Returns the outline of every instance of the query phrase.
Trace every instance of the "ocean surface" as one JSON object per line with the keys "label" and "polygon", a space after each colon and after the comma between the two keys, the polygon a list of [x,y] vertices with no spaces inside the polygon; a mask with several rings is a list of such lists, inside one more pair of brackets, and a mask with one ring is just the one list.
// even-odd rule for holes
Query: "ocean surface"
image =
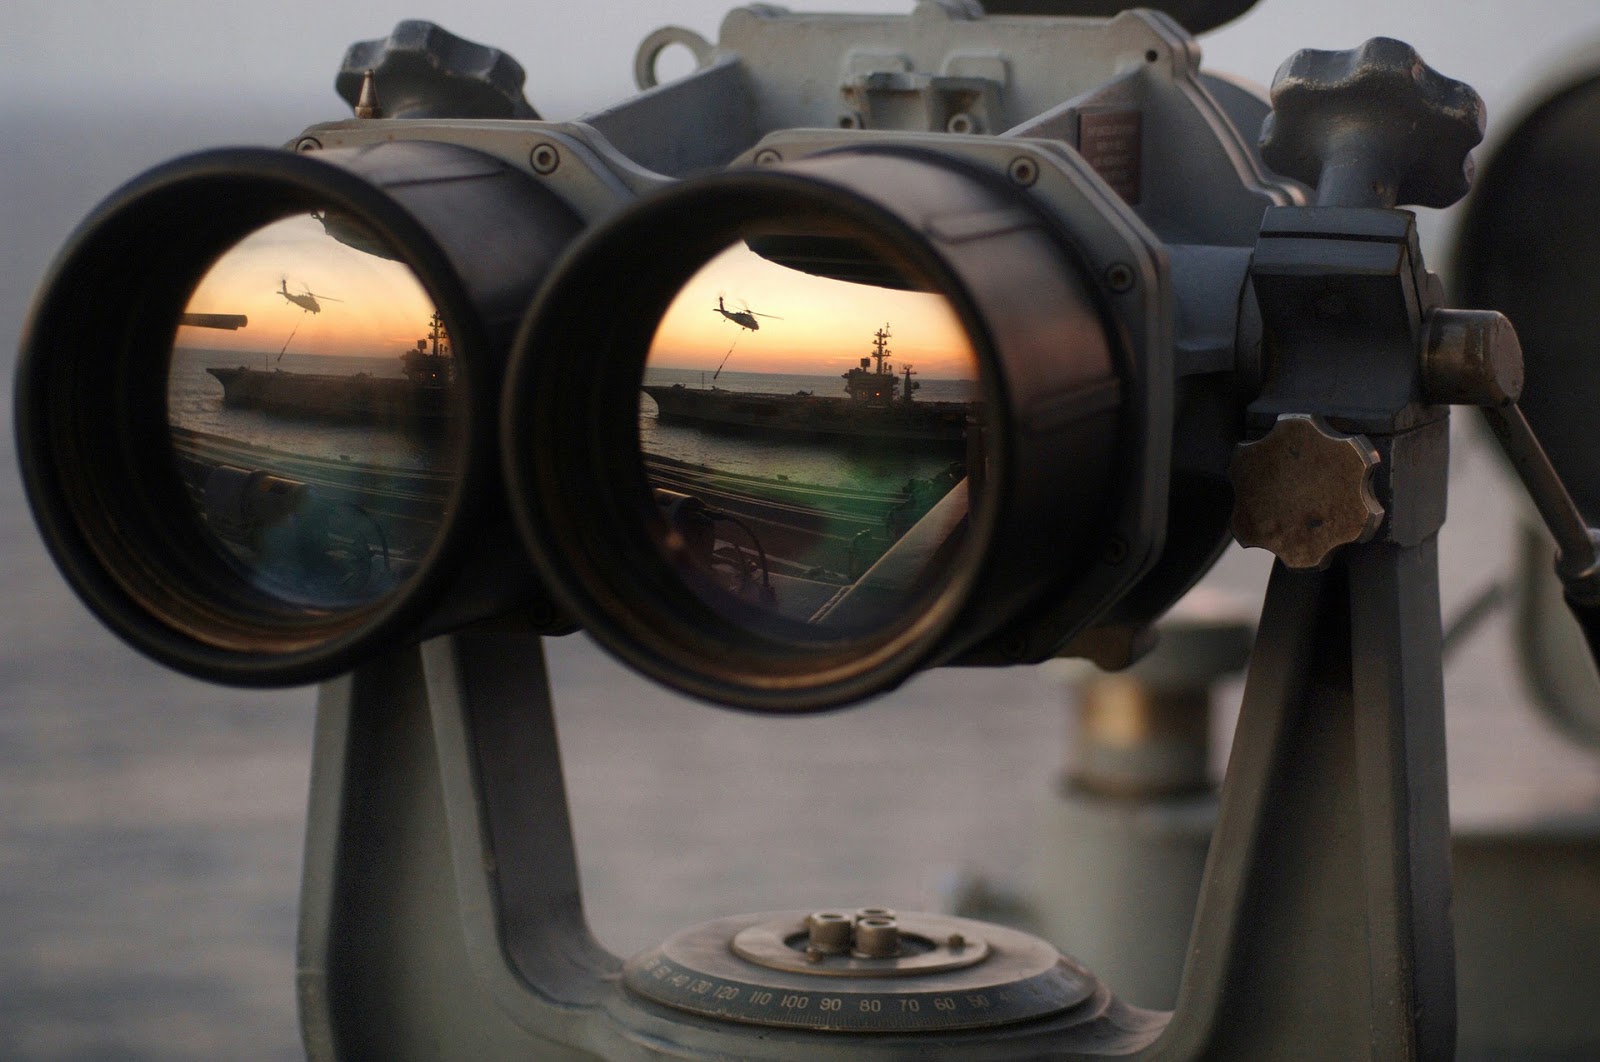
{"label": "ocean surface", "polygon": [[[0,154],[5,256],[0,266],[0,931],[0,1059],[290,1059],[302,1056],[294,1002],[294,945],[315,690],[232,690],[191,680],[151,663],[109,635],[65,585],[39,540],[17,477],[10,420],[12,355],[32,290],[76,222],[125,178],[181,151],[222,142],[278,143],[302,126],[305,109],[257,113],[239,96],[199,101],[189,115],[131,113],[115,93],[100,108],[0,112],[7,150]],[[1001,883],[1018,880],[1049,836],[1039,831],[1068,747],[1070,689],[1053,668],[941,669],[851,712],[780,721],[732,714],[670,694],[625,669],[581,635],[547,642],[586,908],[603,943],[626,955],[683,926],[734,911],[837,905],[937,906],[960,871],[980,872]],[[1469,638],[1446,666],[1453,815],[1468,829],[1592,811],[1600,802],[1600,767],[1530,709],[1501,612]],[[1441,540],[1447,618],[1508,572],[1518,518],[1504,472],[1472,431],[1457,431],[1450,519]],[[1231,550],[1204,585],[1249,615],[1260,598],[1267,558]],[[1217,760],[1224,758],[1236,681],[1218,691]]]}

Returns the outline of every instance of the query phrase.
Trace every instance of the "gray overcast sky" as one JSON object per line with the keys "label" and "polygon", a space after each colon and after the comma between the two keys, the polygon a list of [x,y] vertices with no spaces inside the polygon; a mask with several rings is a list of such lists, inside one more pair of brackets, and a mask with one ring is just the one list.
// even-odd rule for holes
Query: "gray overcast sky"
{"label": "gray overcast sky", "polygon": [[[40,246],[58,244],[68,224],[118,182],[181,150],[225,142],[281,143],[306,125],[349,115],[331,87],[345,48],[355,40],[385,36],[402,18],[431,18],[458,35],[509,51],[527,70],[526,96],[548,119],[567,119],[633,93],[632,59],[639,41],[659,25],[682,24],[714,40],[727,4],[716,0],[458,0],[430,5],[423,0],[2,0],[6,33],[0,36],[0,124],[11,123],[13,134],[85,172],[33,189],[22,187],[0,159],[0,182],[9,182],[0,221],[13,245],[18,231],[38,230]],[[1600,0],[1263,0],[1244,18],[1201,40],[1208,67],[1267,83],[1281,61],[1299,47],[1349,48],[1376,34],[1411,41],[1434,67],[1479,89],[1489,106],[1491,143],[1534,86],[1571,65],[1585,46],[1600,59]],[[909,11],[910,0],[793,0],[795,10]],[[83,143],[78,121],[43,130],[64,108],[100,123],[127,116],[96,143]],[[1431,261],[1448,239],[1452,215],[1418,211]],[[22,303],[21,287],[0,292],[0,310]],[[37,270],[25,248],[17,277]],[[56,210],[40,209],[44,198],[61,204]]]}
{"label": "gray overcast sky", "polygon": [[[385,35],[400,18],[432,18],[459,35],[501,47],[515,56],[528,71],[528,97],[550,117],[563,118],[631,91],[631,58],[638,41],[656,26],[677,22],[713,38],[727,4],[709,0],[582,0],[557,3],[463,0],[431,5],[417,0],[275,0],[225,3],[212,0],[7,0],[0,49],[0,106],[29,107],[48,101],[102,109],[124,102],[192,104],[204,100],[287,98],[325,104],[333,113],[308,113],[306,121],[335,116],[339,105],[330,92],[333,74],[349,41]],[[1600,41],[1600,2],[1578,0],[1262,0],[1255,11],[1205,40],[1208,65],[1265,82],[1282,59],[1299,46],[1344,48],[1378,34],[1409,40],[1437,69],[1475,84],[1497,114],[1526,86],[1586,42]],[[810,10],[910,10],[905,0],[797,0],[791,7]]]}

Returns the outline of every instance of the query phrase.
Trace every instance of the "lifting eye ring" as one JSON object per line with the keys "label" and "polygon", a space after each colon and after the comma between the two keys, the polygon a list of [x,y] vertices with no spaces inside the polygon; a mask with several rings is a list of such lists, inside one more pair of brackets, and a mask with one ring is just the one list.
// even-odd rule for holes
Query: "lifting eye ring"
{"label": "lifting eye ring", "polygon": [[660,84],[657,68],[658,59],[666,49],[674,45],[681,45],[689,50],[695,58],[697,71],[710,66],[716,51],[715,46],[693,30],[677,26],[667,26],[653,32],[642,41],[636,53],[634,64],[634,76],[637,87],[642,91],[651,89]]}

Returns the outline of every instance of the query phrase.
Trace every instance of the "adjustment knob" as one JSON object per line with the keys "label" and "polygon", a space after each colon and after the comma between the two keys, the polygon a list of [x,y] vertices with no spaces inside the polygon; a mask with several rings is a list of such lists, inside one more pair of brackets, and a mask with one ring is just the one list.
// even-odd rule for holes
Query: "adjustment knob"
{"label": "adjustment knob", "polygon": [[1300,50],[1279,68],[1272,87],[1273,112],[1264,123],[1260,145],[1263,159],[1274,171],[1318,188],[1318,206],[1393,207],[1399,203],[1445,208],[1463,197],[1470,187],[1473,169],[1470,151],[1484,137],[1485,111],[1482,100],[1470,86],[1436,73],[1408,44],[1380,36],[1351,51]]}
{"label": "adjustment knob", "polygon": [[1380,458],[1365,436],[1341,434],[1327,427],[1318,416],[1303,414],[1284,414],[1263,439],[1237,446],[1230,469],[1236,498],[1231,531],[1242,546],[1267,548],[1292,570],[1324,569],[1340,546],[1371,540],[1385,513],[1371,490],[1371,475]]}
{"label": "adjustment knob", "polygon": [[535,119],[540,117],[522,95],[525,74],[521,66],[505,52],[460,38],[428,21],[408,20],[399,22],[388,38],[357,42],[348,49],[336,79],[336,92],[354,108],[361,102],[363,82],[369,71],[382,118],[502,118]]}

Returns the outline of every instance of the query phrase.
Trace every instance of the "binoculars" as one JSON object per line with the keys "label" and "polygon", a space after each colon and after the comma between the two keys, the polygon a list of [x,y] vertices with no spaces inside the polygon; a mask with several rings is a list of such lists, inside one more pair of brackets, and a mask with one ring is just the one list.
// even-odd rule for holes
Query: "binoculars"
{"label": "binoculars", "polygon": [[[611,129],[641,137],[639,111],[696,91],[734,108],[730,59],[588,124],[461,118],[406,79],[405,46],[391,41],[361,82],[369,116],[396,97],[406,110],[311,128],[291,151],[213,151],[165,165],[125,187],[78,232],[44,291],[20,368],[23,460],[47,539],[76,587],[115,630],[161,661],[215,681],[281,685],[331,677],[372,652],[513,610],[550,632],[579,623],[644,671],[700,696],[748,708],[811,709],[861,699],[935,663],[1040,661],[1122,604],[1119,625],[1145,625],[1199,576],[1226,539],[1225,467],[1172,468],[1185,399],[1235,426],[1194,445],[1224,456],[1242,426],[1235,316],[1259,211],[1294,200],[1290,186],[1239,164],[1240,142],[1207,142],[1206,212],[1188,210],[1198,174],[1140,154],[1140,109],[1084,102],[1040,116],[981,76],[949,76],[912,91],[863,74],[858,113],[774,116],[776,125],[842,128],[653,144],[658,159]],[[1219,107],[1185,87],[1196,75],[1169,22],[1153,17],[1080,30],[1098,65],[1043,90],[1066,100],[1130,55],[1142,65],[1096,92],[1110,99],[1139,84],[1184,124],[1231,129]],[[1171,253],[1093,163],[1147,209],[1203,222],[1198,248]],[[736,14],[729,28],[764,39],[804,32],[806,19]],[[1088,159],[1045,135],[1078,124],[1098,146]],[[1201,306],[1200,335],[1174,335],[1178,304]],[[1164,551],[1170,519],[1187,526],[1183,549]],[[931,107],[933,132],[896,128]]]}
{"label": "binoculars", "polygon": [[[311,127],[288,151],[222,149],[178,160],[132,181],[82,225],[48,279],[27,337],[17,387],[22,465],[47,542],[74,586],[113,629],[159,661],[214,681],[279,685],[326,679],[378,651],[489,616],[517,613],[551,634],[581,625],[637,668],[694,695],[750,709],[807,710],[860,700],[934,664],[1033,662],[1146,627],[1199,577],[1229,538],[1229,461],[1263,371],[1258,316],[1245,281],[1263,210],[1295,208],[1303,186],[1263,171],[1242,133],[1266,108],[1200,71],[1180,27],[1159,14],[1074,23],[1050,57],[985,60],[963,40],[1032,33],[1027,19],[975,21],[935,3],[910,16],[852,26],[867,38],[810,41],[822,20],[752,9],[731,15],[723,48],[692,76],[577,123],[541,123],[506,79],[506,57],[456,41],[445,65],[442,31],[411,26],[353,51],[343,84],[362,117]],[[945,39],[947,73],[909,76],[863,46],[909,22]],[[844,42],[855,65],[840,99],[807,99],[791,79],[833,60]],[[667,111],[697,120],[667,129]]]}
{"label": "binoculars", "polygon": [[[1292,1032],[1338,1058],[1363,1042],[1422,1058],[1450,1052],[1452,1008],[1435,537],[1444,517],[1450,405],[1483,408],[1558,542],[1565,596],[1592,646],[1600,643],[1600,539],[1583,520],[1520,410],[1522,351],[1510,321],[1493,310],[1451,309],[1402,205],[1449,206],[1467,193],[1485,116],[1478,96],[1393,40],[1290,57],[1267,99],[1202,69],[1190,35],[1250,5],[1186,4],[1098,17],[1036,16],[1033,5],[924,0],[907,16],[808,16],[761,5],[730,12],[716,44],[669,27],[639,48],[639,95],[570,123],[540,120],[509,57],[416,21],[351,48],[337,82],[356,117],[312,126],[283,149],[216,149],[159,166],[123,187],[80,226],[46,280],[23,342],[15,395],[23,478],[46,543],[74,589],[115,632],[155,660],[204,679],[250,686],[329,681],[427,641],[439,760],[462,906],[497,910],[467,949],[500,1008],[574,1057],[920,1057],[936,1034],[981,1058],[1253,1057]],[[580,627],[638,671],[696,697],[752,712],[812,712],[864,700],[936,665],[999,666],[1075,656],[1125,668],[1150,648],[1153,626],[1236,539],[1277,556],[1183,992],[1174,1016],[1123,1006],[1089,972],[1025,933],[967,920],[877,908],[742,915],[687,930],[624,965],[600,953],[582,925],[548,717],[515,729],[513,666],[492,658]],[[1263,936],[1304,920],[1328,965],[1263,959]],[[655,60],[673,44],[696,55],[692,74],[657,85]],[[340,1019],[317,987],[309,998],[330,1052]],[[1365,861],[1365,889],[1340,891],[1337,868]],[[1319,1016],[1306,1009],[1329,993],[1349,998]]]}

